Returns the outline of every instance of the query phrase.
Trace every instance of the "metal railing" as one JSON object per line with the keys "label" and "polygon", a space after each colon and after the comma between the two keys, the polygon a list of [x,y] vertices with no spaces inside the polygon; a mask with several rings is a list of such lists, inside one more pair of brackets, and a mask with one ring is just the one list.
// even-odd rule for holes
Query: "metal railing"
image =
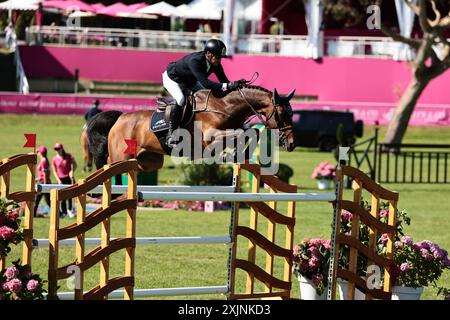
{"label": "metal railing", "polygon": [[325,42],[326,50],[324,54],[328,56],[347,57],[375,57],[379,58],[381,57],[392,58],[394,55],[400,44],[387,37],[363,37],[343,36],[341,37],[326,37]]}
{"label": "metal railing", "polygon": [[[152,30],[124,29],[68,27],[44,26],[40,27],[32,26],[26,29],[26,40],[29,45],[43,45],[48,44],[60,46],[95,47],[108,47],[112,48],[171,51],[179,51],[183,52],[202,49],[204,42],[210,38],[221,38],[222,34],[216,33],[177,32]],[[289,56],[305,56],[307,44],[307,35],[269,35],[253,34],[251,35],[241,35],[233,39],[235,53]],[[346,37],[324,37],[322,45],[325,55],[341,57],[379,57],[391,58],[399,44],[386,37]]]}
{"label": "metal railing", "polygon": [[378,183],[450,183],[450,174],[449,170],[450,158],[450,145],[436,144],[438,145],[426,144],[378,144]]}

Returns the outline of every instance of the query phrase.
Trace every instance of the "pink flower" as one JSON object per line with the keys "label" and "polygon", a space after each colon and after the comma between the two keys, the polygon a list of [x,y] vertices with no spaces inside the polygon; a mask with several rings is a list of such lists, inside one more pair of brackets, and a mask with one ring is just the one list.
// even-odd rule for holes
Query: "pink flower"
{"label": "pink flower", "polygon": [[305,271],[307,271],[309,268],[308,261],[304,260],[302,260],[300,264],[300,270]]}
{"label": "pink flower", "polygon": [[295,257],[298,256],[301,249],[299,245],[295,245],[297,246],[294,246],[293,250],[293,254]]}
{"label": "pink flower", "polygon": [[13,279],[11,279],[8,283],[8,287],[11,292],[15,293],[19,293],[22,289],[22,283],[19,279],[15,278]]}
{"label": "pink flower", "polygon": [[38,281],[33,279],[32,278],[29,282],[28,280],[27,287],[26,285],[28,291],[33,291],[37,289],[39,285]]}
{"label": "pink flower", "polygon": [[15,266],[11,266],[6,269],[5,274],[7,278],[7,280],[10,280],[18,276],[19,272],[19,271]]}
{"label": "pink flower", "polygon": [[399,249],[403,247],[403,243],[400,241],[395,241],[395,248],[399,248]]}
{"label": "pink flower", "polygon": [[406,261],[404,264],[403,262],[400,266],[400,270],[403,272],[407,272],[409,269],[409,265]]}
{"label": "pink flower", "polygon": [[6,282],[2,284],[2,290],[7,291],[9,290],[8,285],[8,283]]}
{"label": "pink flower", "polygon": [[7,216],[10,221],[15,222],[19,216],[19,211],[18,209],[14,209],[9,212]]}
{"label": "pink flower", "polygon": [[309,260],[308,264],[311,270],[312,270],[318,267],[320,263],[320,260],[315,256],[314,256]]}
{"label": "pink flower", "polygon": [[4,226],[0,227],[0,239],[6,240],[7,241],[12,240],[15,236],[16,233],[15,230],[7,226]]}
{"label": "pink flower", "polygon": [[407,236],[402,236],[401,241],[406,244],[413,245],[413,241],[411,237]]}
{"label": "pink flower", "polygon": [[383,217],[388,217],[389,213],[388,210],[382,209],[381,211],[380,209],[379,215],[380,213],[380,217],[385,218]]}
{"label": "pink flower", "polygon": [[439,248],[433,252],[433,255],[435,259],[437,259],[441,260],[444,256],[441,250]]}
{"label": "pink flower", "polygon": [[450,258],[448,257],[446,257],[443,261],[444,266],[446,267],[450,267]]}
{"label": "pink flower", "polygon": [[318,287],[321,283],[323,279],[323,276],[320,274],[315,274],[312,276],[312,280],[315,285],[316,286]]}
{"label": "pink flower", "polygon": [[380,239],[382,244],[386,244],[388,241],[388,235],[389,234],[386,233],[382,234],[382,235]]}
{"label": "pink flower", "polygon": [[346,210],[342,210],[341,212],[342,222],[345,223],[346,223],[352,220],[352,213]]}
{"label": "pink flower", "polygon": [[423,248],[420,250],[420,254],[421,254],[423,258],[427,258],[428,254],[429,256],[429,251],[427,249]]}
{"label": "pink flower", "polygon": [[324,242],[323,240],[323,244],[325,248],[326,249],[330,249],[331,247],[331,241],[329,240],[325,240]]}

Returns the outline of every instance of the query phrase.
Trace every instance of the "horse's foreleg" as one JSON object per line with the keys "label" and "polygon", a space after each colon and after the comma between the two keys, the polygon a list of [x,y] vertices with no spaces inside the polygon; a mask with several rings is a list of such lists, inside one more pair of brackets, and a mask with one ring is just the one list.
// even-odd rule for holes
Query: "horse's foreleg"
{"label": "horse's foreleg", "polygon": [[163,167],[164,161],[164,156],[161,154],[150,152],[143,151],[143,152],[138,153],[137,158],[139,166],[140,171],[150,172],[153,171],[158,170]]}

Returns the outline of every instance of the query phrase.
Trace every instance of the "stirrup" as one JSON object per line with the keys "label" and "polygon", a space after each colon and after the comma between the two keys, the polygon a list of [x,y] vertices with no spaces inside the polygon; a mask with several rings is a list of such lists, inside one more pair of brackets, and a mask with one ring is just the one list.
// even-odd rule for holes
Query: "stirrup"
{"label": "stirrup", "polygon": [[166,142],[167,145],[171,147],[175,147],[179,142],[179,140],[175,137],[172,135],[168,135]]}

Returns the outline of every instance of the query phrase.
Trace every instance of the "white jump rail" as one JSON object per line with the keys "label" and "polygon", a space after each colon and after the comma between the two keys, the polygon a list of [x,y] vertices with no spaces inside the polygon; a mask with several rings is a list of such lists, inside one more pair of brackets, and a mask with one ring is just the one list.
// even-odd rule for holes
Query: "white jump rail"
{"label": "white jump rail", "polygon": [[333,193],[284,193],[280,194],[274,193],[237,193],[213,192],[205,194],[197,192],[178,192],[174,193],[170,192],[154,192],[144,191],[142,192],[138,191],[138,199],[143,200],[167,200],[172,201],[176,200],[181,201],[217,201],[240,202],[259,202],[282,201],[335,201],[337,196]]}
{"label": "white jump rail", "polygon": [[[136,245],[158,245],[169,244],[171,245],[176,244],[231,244],[231,236],[189,236],[187,237],[136,237]],[[49,243],[49,239],[33,239],[33,249],[37,249],[46,247],[48,248]],[[76,238],[59,240],[59,245],[64,246],[75,246],[76,242]],[[101,245],[101,238],[89,238],[85,240],[85,245]],[[115,238],[110,239],[114,240]]]}
{"label": "white jump rail", "polygon": [[[231,185],[229,186],[156,186],[138,185],[137,188],[138,192],[187,192],[185,191],[194,192],[227,192],[231,193],[235,192],[235,187]],[[50,193],[51,190],[54,189],[60,190],[73,185],[55,184],[36,184],[35,187],[37,192],[42,193]],[[112,194],[121,194],[127,192],[127,186],[117,185],[112,185]],[[103,186],[99,185],[91,190],[89,193],[101,193]]]}
{"label": "white jump rail", "polygon": [[[202,287],[192,287],[170,288],[144,289],[134,289],[134,297],[137,298],[165,296],[195,295],[212,294],[224,294],[228,293],[228,286],[204,286]],[[59,300],[74,300],[74,292],[61,292],[57,293]],[[108,299],[122,299],[124,294],[124,290],[115,290],[108,295]]]}

